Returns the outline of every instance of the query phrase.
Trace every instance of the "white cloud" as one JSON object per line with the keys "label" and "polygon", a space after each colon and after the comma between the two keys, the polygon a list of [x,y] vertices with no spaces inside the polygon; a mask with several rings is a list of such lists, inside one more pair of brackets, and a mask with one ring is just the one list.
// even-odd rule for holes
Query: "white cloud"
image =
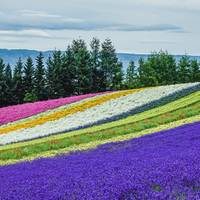
{"label": "white cloud", "polygon": [[78,18],[62,18],[62,22],[73,23],[80,23],[85,21],[85,20]]}
{"label": "white cloud", "polygon": [[0,35],[3,36],[9,37],[7,36],[14,37],[12,36],[17,37],[34,37],[47,38],[51,38],[52,36],[46,32],[41,30],[0,30]]}
{"label": "white cloud", "polygon": [[183,29],[176,25],[172,24],[160,23],[156,23],[149,25],[149,22],[146,22],[146,24],[131,23],[123,22],[118,22],[111,20],[85,19],[69,17],[48,13],[43,11],[25,10],[21,10],[13,13],[5,14],[0,20],[0,30],[8,30],[12,31],[16,30],[19,31],[28,30],[33,31],[40,35],[44,37],[49,37],[43,32],[37,32],[34,30],[79,30],[90,31],[94,30],[103,31],[107,30],[116,31],[128,31],[132,32],[139,31],[179,31]]}
{"label": "white cloud", "polygon": [[28,10],[21,10],[16,12],[20,14],[19,15],[26,17],[34,17],[38,18],[36,17],[43,18],[61,18],[61,17],[60,15],[50,14],[46,12],[42,11]]}

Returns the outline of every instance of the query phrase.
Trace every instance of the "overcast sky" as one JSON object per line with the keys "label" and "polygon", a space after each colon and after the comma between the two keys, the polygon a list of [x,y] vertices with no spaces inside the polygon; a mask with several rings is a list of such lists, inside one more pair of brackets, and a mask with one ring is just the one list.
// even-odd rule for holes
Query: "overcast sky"
{"label": "overcast sky", "polygon": [[0,48],[22,48],[44,50],[55,49],[55,48],[64,50],[72,40],[80,37],[88,42],[94,37],[99,37],[102,41],[106,38],[111,38],[118,52],[143,53],[148,53],[152,51],[162,49],[167,50],[171,53],[176,54],[187,54],[200,55],[200,0],[105,0],[0,0]]}

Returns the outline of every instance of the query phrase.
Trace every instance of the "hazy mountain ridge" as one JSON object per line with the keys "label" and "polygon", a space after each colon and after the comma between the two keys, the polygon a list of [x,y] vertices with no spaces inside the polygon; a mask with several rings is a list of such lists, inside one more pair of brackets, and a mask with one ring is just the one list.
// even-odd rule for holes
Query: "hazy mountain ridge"
{"label": "hazy mountain ridge", "polygon": [[[9,63],[12,67],[14,66],[16,62],[19,57],[24,61],[26,60],[28,56],[31,56],[34,60],[36,57],[39,53],[40,52],[36,50],[20,49],[0,49],[0,58],[2,58],[3,59],[5,63]],[[140,54],[122,53],[117,53],[117,55],[120,61],[122,62],[125,69],[130,61],[134,61],[137,66],[138,62],[138,61],[140,58],[147,59],[147,58],[149,54]],[[48,50],[50,51],[42,51],[42,52],[45,59],[46,61],[51,54],[52,54],[53,50]],[[198,60],[199,62],[200,60],[200,56],[190,56],[190,57]],[[173,55],[175,56],[178,61],[182,55]]]}
{"label": "hazy mountain ridge", "polygon": [[[39,51],[35,50],[19,49],[0,49],[0,58],[2,58],[3,59],[5,63],[9,63],[12,66],[14,66],[19,57],[24,61],[30,56],[31,57],[34,59],[36,58],[39,53]],[[53,51],[42,51],[43,55],[45,59],[46,61],[47,59],[50,55],[51,55]]]}

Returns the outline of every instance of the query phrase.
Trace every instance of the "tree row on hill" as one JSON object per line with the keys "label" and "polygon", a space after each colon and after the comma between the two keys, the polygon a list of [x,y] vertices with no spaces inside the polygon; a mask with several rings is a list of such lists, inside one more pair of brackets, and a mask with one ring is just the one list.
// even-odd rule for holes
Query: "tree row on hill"
{"label": "tree row on hill", "polygon": [[149,57],[145,60],[141,58],[139,61],[139,65],[137,68],[134,64],[134,62],[130,62],[126,73],[126,84],[125,84],[127,88],[143,87],[150,86],[156,86],[173,84],[182,83],[196,82],[200,82],[200,63],[195,59],[191,59],[188,55],[182,56],[177,62],[175,56],[171,55],[164,51],[159,52],[155,52],[148,56]]}
{"label": "tree row on hill", "polygon": [[46,63],[44,63],[44,59],[41,52],[37,57],[34,65],[33,59],[29,56],[25,63],[19,58],[12,73],[10,65],[5,65],[2,59],[0,59],[0,106],[15,104],[26,102],[30,102],[38,100],[52,99],[74,95],[110,90],[116,90],[121,88],[123,76],[122,69],[122,64],[118,61],[115,49],[110,39],[106,39],[102,44],[98,39],[94,38],[90,44],[90,49],[89,51],[84,40],[79,39],[73,41],[71,45],[69,45],[64,53],[60,51],[54,51],[52,55],[48,59]]}
{"label": "tree row on hill", "polygon": [[68,46],[66,52],[54,51],[45,64],[42,52],[38,55],[35,61],[30,57],[23,63],[20,57],[12,71],[10,65],[6,65],[2,59],[0,59],[0,107],[15,104],[23,103],[69,96],[74,95],[112,90],[127,89],[139,87],[155,86],[162,85],[180,83],[195,82],[200,81],[200,66],[197,60],[191,60],[188,56],[184,56],[177,62],[174,56],[170,55],[166,52],[161,51],[157,53],[152,53],[146,60],[140,59],[139,62],[139,66],[135,66],[134,62],[130,62],[126,72],[123,74],[122,63],[117,59],[116,51],[110,39],[106,39],[102,44],[98,39],[94,38],[90,44],[90,49],[88,49],[84,40],[79,39],[73,41],[71,45]]}

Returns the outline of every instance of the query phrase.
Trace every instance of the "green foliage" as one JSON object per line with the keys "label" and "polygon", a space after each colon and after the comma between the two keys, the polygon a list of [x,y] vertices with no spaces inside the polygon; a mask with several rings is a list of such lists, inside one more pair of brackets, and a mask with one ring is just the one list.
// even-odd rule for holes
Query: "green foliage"
{"label": "green foliage", "polygon": [[126,72],[126,85],[128,89],[137,87],[137,81],[138,77],[137,75],[137,71],[134,61],[131,61],[129,64],[129,65]]}
{"label": "green foliage", "polygon": [[8,105],[32,101],[64,97],[79,94],[112,90],[127,89],[142,87],[163,85],[179,83],[196,82],[200,82],[200,65],[196,59],[192,60],[187,56],[183,56],[177,63],[175,57],[169,54],[165,51],[153,52],[146,60],[140,59],[139,61],[139,65],[136,69],[134,62],[130,62],[125,75],[125,77],[122,70],[123,66],[119,61],[117,57],[116,51],[111,40],[107,39],[101,43],[99,39],[93,38],[90,44],[90,50],[86,45],[85,41],[81,39],[73,40],[65,52],[55,50],[49,58],[45,66],[42,53],[37,56],[35,67],[33,60],[29,56],[24,65],[20,57],[15,66],[13,74],[10,65],[6,65],[1,58],[0,61],[0,107]]}
{"label": "green foliage", "polygon": [[177,67],[178,68],[177,71],[178,77],[177,79],[179,83],[185,83],[190,82],[190,65],[191,63],[188,56],[183,56],[180,60]]}
{"label": "green foliage", "polygon": [[[188,56],[184,56],[180,58],[180,59],[177,64],[175,58],[175,57],[171,55],[168,54],[168,52],[161,51],[159,52],[155,52],[150,55],[147,59],[147,60],[140,59],[139,62],[138,75],[138,79],[136,82],[137,87],[152,86],[167,85],[171,84],[180,83],[197,82],[200,81],[200,72],[199,63],[195,60],[190,60]],[[128,84],[128,88],[134,87],[132,86],[130,87],[131,84]]]}
{"label": "green foliage", "polygon": [[[158,81],[156,77],[156,73],[153,67],[152,68],[152,64],[149,64],[149,61],[146,61],[146,62],[142,59],[140,59],[139,62],[139,79],[140,83],[138,84],[142,87],[149,86],[154,86],[158,85]],[[149,59],[151,63],[151,58],[149,58]]]}
{"label": "green foliage", "polygon": [[13,97],[14,103],[23,103],[24,94],[23,77],[23,63],[20,57],[19,60],[18,60],[14,69],[13,80]]}
{"label": "green foliage", "polygon": [[48,97],[52,98],[56,98],[64,96],[64,90],[63,85],[62,85],[64,80],[62,79],[61,78],[62,74],[64,73],[62,67],[62,55],[61,51],[54,51],[52,57],[50,57],[47,63],[48,66],[46,75],[47,77],[47,85]]}
{"label": "green foliage", "polygon": [[31,57],[28,57],[26,62],[24,66],[24,71],[23,69],[24,73],[23,80],[23,84],[25,92],[25,94],[28,93],[29,93],[29,94],[33,92],[34,88],[33,86],[34,82],[34,68],[33,61]]}
{"label": "green foliage", "polygon": [[64,93],[63,96],[69,96],[75,93],[75,82],[76,72],[76,68],[74,64],[74,57],[73,52],[70,46],[69,45],[66,51],[62,56],[62,71],[60,79],[61,79],[62,87],[64,89]]}
{"label": "green foliage", "polygon": [[92,89],[91,87],[92,92],[97,92],[102,90],[101,85],[102,78],[103,74],[103,72],[101,68],[100,61],[100,40],[94,37],[90,44],[91,51],[90,52],[90,62],[92,73]]}
{"label": "green foliage", "polygon": [[0,106],[2,106],[6,104],[6,98],[5,83],[6,85],[5,81],[5,77],[4,75],[5,69],[5,65],[2,59],[0,59]]}
{"label": "green foliage", "polygon": [[146,61],[142,60],[139,61],[139,72],[140,82],[141,86],[154,86],[161,85],[172,84],[176,83],[176,62],[173,56],[168,54],[169,53],[161,51],[157,53],[155,52],[150,55]]}
{"label": "green foliage", "polygon": [[33,102],[38,100],[37,97],[34,92],[30,93],[26,93],[24,98],[23,101],[26,102]]}
{"label": "green foliage", "polygon": [[122,82],[123,78],[122,67],[122,65],[123,64],[119,63],[116,53],[116,51],[110,39],[106,39],[102,44],[102,49],[100,53],[101,67],[102,73],[101,86],[102,90],[109,90],[118,89],[120,86]]}
{"label": "green foliage", "polygon": [[75,83],[75,90],[76,94],[83,94],[88,93],[91,91],[92,85],[92,73],[90,63],[90,55],[85,42],[81,39],[77,39],[79,40],[73,40],[71,48],[72,48],[73,58],[73,64],[75,68],[76,72]]}
{"label": "green foliage", "polygon": [[196,61],[198,60],[192,60],[190,63],[190,82],[200,82],[200,66],[198,62]]}
{"label": "green foliage", "polygon": [[5,79],[5,91],[6,105],[12,104],[13,103],[12,98],[13,93],[12,89],[13,87],[12,72],[10,65],[8,64],[5,69],[4,75]]}
{"label": "green foliage", "polygon": [[47,81],[46,83],[47,95],[49,98],[53,98],[54,96],[54,83],[53,85],[54,81],[54,71],[52,63],[52,59],[50,56],[47,61],[47,68],[45,73],[46,75],[46,81]]}
{"label": "green foliage", "polygon": [[41,52],[37,57],[36,60],[36,67],[34,75],[34,90],[36,97],[37,95],[38,100],[42,100],[46,98],[45,80],[45,70],[43,60],[43,56]]}

